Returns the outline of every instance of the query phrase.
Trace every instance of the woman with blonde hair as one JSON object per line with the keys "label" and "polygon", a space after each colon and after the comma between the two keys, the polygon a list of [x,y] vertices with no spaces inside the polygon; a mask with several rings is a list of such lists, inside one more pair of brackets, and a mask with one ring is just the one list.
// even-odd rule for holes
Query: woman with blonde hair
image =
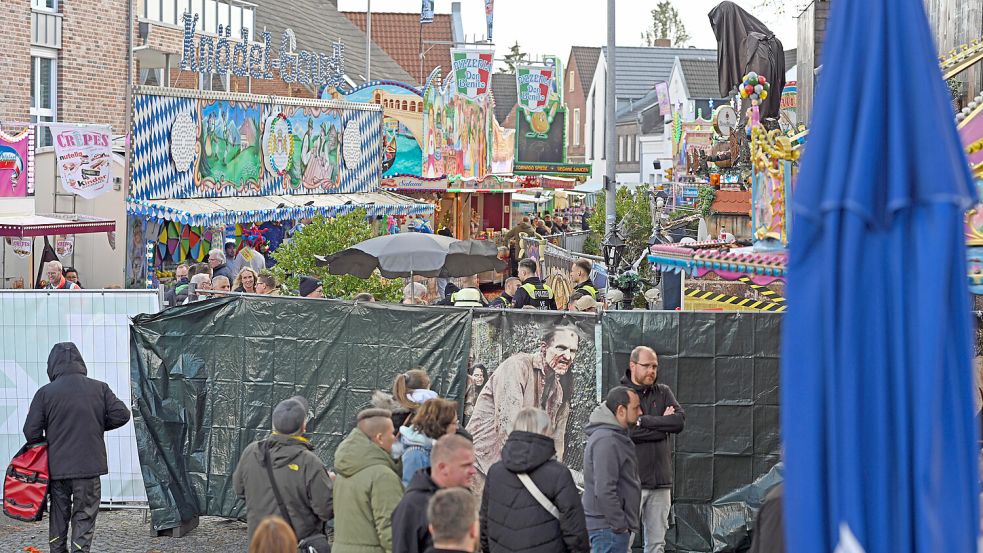
{"label": "woman with blonde hair", "polygon": [[549,433],[551,419],[545,411],[537,408],[523,408],[518,413],[512,429],[502,450],[501,459],[489,468],[482,495],[480,512],[481,532],[481,550],[485,553],[527,552],[544,553],[585,553],[591,551],[584,512],[579,493],[568,468],[556,460],[554,440]]}
{"label": "woman with blonde hair", "polygon": [[292,528],[280,516],[268,516],[260,522],[255,531],[249,546],[248,553],[296,553],[298,548],[298,541]]}
{"label": "woman with blonde hair", "polygon": [[426,371],[418,367],[396,376],[393,383],[392,391],[393,399],[405,408],[415,412],[426,400],[437,398],[438,394],[430,389],[431,381]]}
{"label": "woman with blonde hair", "polygon": [[399,428],[399,440],[403,447],[402,464],[403,469],[402,478],[404,487],[408,486],[414,474],[419,470],[430,466],[430,454],[434,443],[442,436],[456,433],[458,426],[458,406],[455,402],[439,398],[426,400],[405,424]]}
{"label": "woman with blonde hair", "polygon": [[233,284],[233,291],[235,292],[256,293],[255,286],[258,279],[258,274],[252,267],[245,267],[240,270]]}

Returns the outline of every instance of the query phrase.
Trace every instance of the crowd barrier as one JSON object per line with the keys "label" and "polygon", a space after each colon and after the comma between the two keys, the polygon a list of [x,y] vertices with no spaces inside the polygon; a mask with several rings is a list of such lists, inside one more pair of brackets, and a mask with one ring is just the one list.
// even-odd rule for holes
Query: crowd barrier
{"label": "crowd barrier", "polygon": [[[418,365],[428,368],[438,394],[468,404],[468,375],[481,371],[488,387],[499,370],[527,354],[538,355],[547,331],[558,326],[571,329],[565,336],[576,353],[566,379],[562,380],[562,406],[553,414],[560,459],[574,470],[582,468],[585,422],[601,396],[623,376],[632,347],[649,344],[660,354],[660,380],[672,388],[687,414],[686,428],[674,441],[675,507],[669,543],[679,551],[735,551],[749,543],[748,533],[765,482],[775,481],[773,469],[779,458],[778,427],[778,368],[780,315],[763,313],[607,312],[600,316],[554,312],[423,307],[279,297],[226,297],[134,318],[132,365],[138,439],[154,529],[174,528],[200,515],[241,517],[244,507],[232,490],[231,476],[245,445],[268,434],[274,404],[297,393],[309,397],[315,417],[308,427],[317,454],[331,467],[335,448],[354,425],[356,412],[368,405],[373,390],[389,388],[394,376]],[[476,411],[465,427],[472,431],[485,422]]]}
{"label": "crowd barrier", "polygon": [[[49,380],[47,374],[47,358],[53,345],[60,342],[75,342],[83,357],[89,376],[106,382],[124,403],[131,405],[129,319],[138,314],[158,311],[160,307],[157,291],[103,290],[63,291],[43,290],[2,290],[0,294],[0,407],[3,422],[0,428],[0,460],[9,460],[24,443],[23,427],[34,393]],[[140,467],[133,421],[105,435],[110,473],[101,479],[103,503],[145,502],[147,498]]]}

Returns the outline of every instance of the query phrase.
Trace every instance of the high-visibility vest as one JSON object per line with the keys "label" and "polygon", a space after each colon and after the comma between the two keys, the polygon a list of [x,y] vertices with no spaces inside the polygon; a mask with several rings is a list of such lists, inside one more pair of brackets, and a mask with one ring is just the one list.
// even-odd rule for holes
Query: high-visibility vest
{"label": "high-visibility vest", "polygon": [[583,291],[590,295],[596,301],[598,290],[594,286],[587,284],[579,286],[574,289],[576,290]]}
{"label": "high-visibility vest", "polygon": [[521,286],[526,292],[530,298],[530,304],[540,310],[550,310],[549,302],[554,298],[553,290],[549,286],[544,283],[537,284],[527,283]]}

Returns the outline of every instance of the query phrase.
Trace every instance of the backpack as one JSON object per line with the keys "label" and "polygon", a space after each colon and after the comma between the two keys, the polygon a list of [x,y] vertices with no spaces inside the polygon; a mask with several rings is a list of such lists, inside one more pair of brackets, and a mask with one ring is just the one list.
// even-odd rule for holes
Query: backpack
{"label": "backpack", "polygon": [[18,520],[31,522],[41,520],[45,509],[49,483],[48,452],[46,443],[25,444],[13,458],[6,472],[3,490],[3,511],[5,515]]}

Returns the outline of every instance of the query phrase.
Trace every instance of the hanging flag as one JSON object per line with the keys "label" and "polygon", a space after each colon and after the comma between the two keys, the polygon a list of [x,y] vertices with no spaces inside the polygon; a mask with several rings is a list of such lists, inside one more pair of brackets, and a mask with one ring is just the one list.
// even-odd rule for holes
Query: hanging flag
{"label": "hanging flag", "polygon": [[431,23],[434,21],[434,0],[422,0],[420,24]]}
{"label": "hanging flag", "polygon": [[671,114],[671,99],[667,82],[661,82],[656,84],[656,91],[660,108],[660,115],[666,116]]}
{"label": "hanging flag", "polygon": [[98,197],[111,189],[112,179],[111,128],[107,126],[88,126],[57,123],[49,126],[52,133],[57,161],[57,170],[61,174],[62,186],[68,192],[89,199]]}
{"label": "hanging flag", "polygon": [[471,98],[476,98],[488,93],[492,71],[494,50],[467,49],[452,49],[452,67],[458,93]]}
{"label": "hanging flag", "polygon": [[485,12],[486,16],[487,36],[487,40],[492,43],[493,40],[493,32],[494,10],[494,0],[485,0]]}
{"label": "hanging flag", "polygon": [[0,197],[19,197],[32,196],[34,192],[34,164],[33,129],[29,128],[17,135],[10,135],[0,130]]}

